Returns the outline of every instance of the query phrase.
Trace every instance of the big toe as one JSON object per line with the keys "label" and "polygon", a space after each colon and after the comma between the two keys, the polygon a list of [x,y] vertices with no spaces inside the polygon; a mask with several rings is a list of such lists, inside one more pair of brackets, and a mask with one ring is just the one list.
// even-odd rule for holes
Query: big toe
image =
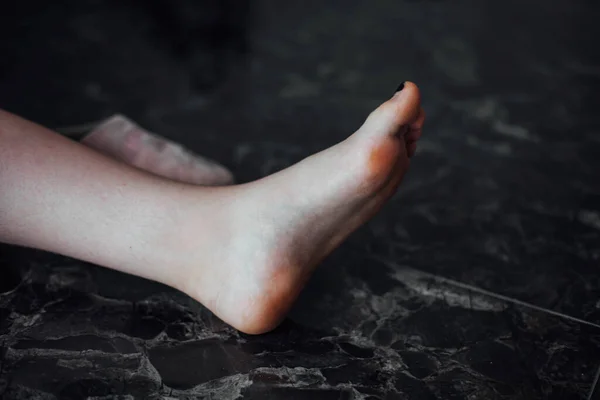
{"label": "big toe", "polygon": [[417,123],[421,112],[419,87],[411,82],[405,82],[402,89],[396,92],[393,97],[384,103],[371,113],[363,125],[358,132],[361,136],[380,137],[392,136],[403,137],[410,132],[412,126]]}

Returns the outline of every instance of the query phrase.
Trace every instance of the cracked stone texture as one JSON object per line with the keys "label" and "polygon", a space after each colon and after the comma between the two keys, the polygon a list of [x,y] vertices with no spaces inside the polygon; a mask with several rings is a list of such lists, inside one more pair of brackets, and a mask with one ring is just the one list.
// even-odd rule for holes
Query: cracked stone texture
{"label": "cracked stone texture", "polygon": [[[389,205],[322,264],[285,323],[273,333],[252,338],[231,329],[189,298],[164,286],[56,255],[2,245],[0,249],[0,397],[8,399],[492,399],[598,399],[597,379],[600,366],[600,118],[597,113],[600,72],[597,44],[600,3],[582,0],[480,1],[255,1],[250,8],[214,1],[138,2],[82,1],[66,6],[29,0],[0,15],[0,106],[53,128],[81,124],[120,112],[153,130],[231,168],[242,183],[279,170],[346,137],[405,78],[420,84],[429,122],[409,175]],[[156,15],[175,15],[179,29]],[[179,42],[194,25],[191,44]]]}

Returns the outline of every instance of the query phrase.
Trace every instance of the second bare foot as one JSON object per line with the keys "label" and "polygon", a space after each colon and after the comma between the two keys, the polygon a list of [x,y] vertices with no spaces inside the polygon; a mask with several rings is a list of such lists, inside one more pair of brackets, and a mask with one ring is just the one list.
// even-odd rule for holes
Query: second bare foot
{"label": "second bare foot", "polygon": [[213,161],[193,153],[182,146],[157,135],[147,131],[126,117],[118,114],[101,123],[82,139],[81,143],[110,157],[153,174],[181,182],[205,186],[217,186],[233,184],[233,175],[227,169]]}

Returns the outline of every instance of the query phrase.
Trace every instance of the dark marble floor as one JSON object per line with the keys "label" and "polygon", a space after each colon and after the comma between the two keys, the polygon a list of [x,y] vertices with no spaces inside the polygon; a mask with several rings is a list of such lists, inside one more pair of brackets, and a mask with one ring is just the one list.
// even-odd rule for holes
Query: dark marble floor
{"label": "dark marble floor", "polygon": [[388,206],[322,264],[284,325],[271,334],[255,337],[242,335],[223,324],[198,304],[166,287],[62,257],[3,245],[0,249],[0,393],[3,398],[74,399],[84,398],[283,399],[600,399],[597,385],[600,362],[600,119],[596,110],[600,81],[600,52],[596,51],[600,3],[583,0],[431,1],[256,1],[244,15],[214,10],[217,2],[201,2],[213,20],[248,21],[248,33],[236,30],[209,47],[198,38],[200,49],[192,56],[172,52],[174,33],[157,22],[155,15],[137,2],[106,2],[87,0],[69,8],[18,9],[19,19],[4,18],[0,31],[11,40],[0,40],[0,106],[53,127],[79,124],[122,111],[150,128],[230,167],[241,182],[251,180],[285,167],[344,138],[405,78],[419,83],[429,120],[410,174]]}

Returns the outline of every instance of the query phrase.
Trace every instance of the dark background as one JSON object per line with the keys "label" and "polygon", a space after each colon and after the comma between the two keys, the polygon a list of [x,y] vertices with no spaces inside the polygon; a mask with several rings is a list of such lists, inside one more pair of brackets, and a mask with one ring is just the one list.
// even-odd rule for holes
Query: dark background
{"label": "dark background", "polygon": [[249,338],[224,325],[194,301],[165,287],[63,257],[7,246],[0,247],[0,398],[78,399],[93,395],[97,398],[314,399],[600,399],[600,388],[595,391],[600,363],[600,119],[597,109],[600,84],[598,2],[581,0],[294,1],[87,0],[66,2],[24,1],[0,7],[0,107],[54,128],[76,125],[123,113],[148,128],[228,166],[241,182],[268,175],[348,136],[404,79],[419,83],[428,119],[420,147],[404,186],[378,216],[349,239],[320,267],[285,324],[271,334]]}

